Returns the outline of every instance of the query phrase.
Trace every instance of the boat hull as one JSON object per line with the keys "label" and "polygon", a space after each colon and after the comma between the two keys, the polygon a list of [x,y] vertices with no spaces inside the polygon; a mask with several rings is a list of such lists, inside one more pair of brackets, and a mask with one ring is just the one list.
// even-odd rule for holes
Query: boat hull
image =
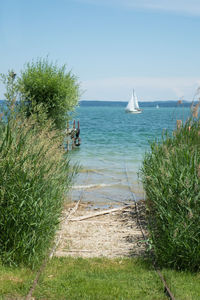
{"label": "boat hull", "polygon": [[142,112],[142,110],[126,110],[126,113],[137,114],[143,113]]}

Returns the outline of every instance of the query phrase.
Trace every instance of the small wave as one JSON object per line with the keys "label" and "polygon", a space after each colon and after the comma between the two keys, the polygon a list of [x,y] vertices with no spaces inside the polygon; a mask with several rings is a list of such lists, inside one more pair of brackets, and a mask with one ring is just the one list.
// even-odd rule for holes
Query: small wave
{"label": "small wave", "polygon": [[78,172],[83,173],[94,173],[98,174],[103,175],[103,173],[97,170],[93,169],[80,169],[80,171]]}
{"label": "small wave", "polygon": [[100,184],[95,184],[81,185],[77,185],[73,186],[73,189],[90,189],[99,188],[108,187],[120,184],[118,183],[113,183],[107,184],[104,183]]}

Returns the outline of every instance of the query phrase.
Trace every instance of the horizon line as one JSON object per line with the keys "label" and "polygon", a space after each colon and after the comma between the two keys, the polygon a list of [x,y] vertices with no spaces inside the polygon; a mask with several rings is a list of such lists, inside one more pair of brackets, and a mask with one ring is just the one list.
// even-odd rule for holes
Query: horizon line
{"label": "horizon line", "polygon": [[[125,103],[129,101],[123,100],[101,100],[97,99],[99,100],[91,99],[93,100],[89,99],[82,99],[80,100],[79,101],[79,102],[88,101],[88,102],[92,101],[101,102],[125,102]],[[171,99],[167,100],[146,100],[148,101],[142,100],[137,101],[143,103],[154,102],[176,102],[181,101],[179,100],[181,99],[176,100],[178,99]],[[191,100],[187,100],[183,99],[185,100],[181,100],[182,102],[186,102],[190,103],[193,101]],[[194,102],[198,101],[199,100],[194,100]]]}

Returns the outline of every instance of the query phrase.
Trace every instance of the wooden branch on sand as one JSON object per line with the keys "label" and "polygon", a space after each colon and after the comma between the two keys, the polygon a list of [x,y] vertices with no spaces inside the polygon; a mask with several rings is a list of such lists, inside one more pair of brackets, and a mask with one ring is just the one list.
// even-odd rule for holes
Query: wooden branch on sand
{"label": "wooden branch on sand", "polygon": [[108,214],[122,210],[126,209],[127,208],[134,206],[132,205],[127,205],[122,207],[116,208],[111,209],[98,212],[95,213],[91,215],[82,216],[77,218],[69,219],[69,221],[80,221],[95,217],[103,215]]}
{"label": "wooden branch on sand", "polygon": [[79,199],[79,200],[74,207],[69,213],[66,219],[67,220],[69,220],[71,215],[72,215],[73,213],[74,215],[77,210],[81,201],[81,199]]}
{"label": "wooden branch on sand", "polygon": [[64,251],[64,253],[70,253],[73,252],[71,253],[78,252],[94,252],[91,250],[66,250],[68,251]]}

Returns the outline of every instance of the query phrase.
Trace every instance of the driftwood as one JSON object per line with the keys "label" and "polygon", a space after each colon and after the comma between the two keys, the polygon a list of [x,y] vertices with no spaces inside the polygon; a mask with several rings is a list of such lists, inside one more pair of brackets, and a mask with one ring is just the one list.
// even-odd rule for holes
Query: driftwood
{"label": "driftwood", "polygon": [[81,201],[81,199],[79,199],[79,202],[78,200],[76,204],[71,211],[69,213],[66,219],[67,220],[69,220],[71,215],[75,213],[77,210]]}
{"label": "driftwood", "polygon": [[98,212],[91,215],[83,216],[77,218],[71,219],[68,220],[70,221],[80,221],[95,217],[103,215],[108,214],[122,210],[123,210],[129,207],[131,207],[134,205],[127,205],[122,207],[116,208],[111,209]]}
{"label": "driftwood", "polygon": [[74,252],[72,253],[77,252],[94,252],[91,250],[70,250],[66,251],[65,249],[64,253],[69,253]]}

